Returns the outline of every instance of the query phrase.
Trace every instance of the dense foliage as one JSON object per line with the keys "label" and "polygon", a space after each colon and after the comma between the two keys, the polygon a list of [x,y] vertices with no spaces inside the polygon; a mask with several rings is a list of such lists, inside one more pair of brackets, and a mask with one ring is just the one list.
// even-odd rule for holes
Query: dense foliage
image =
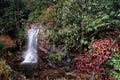
{"label": "dense foliage", "polygon": [[[118,1],[108,0],[87,0],[89,1],[83,0],[66,0],[64,1],[60,0],[58,4],[56,4],[54,8],[53,15],[54,16],[56,21],[54,27],[52,28],[51,37],[52,39],[55,43],[59,47],[63,49],[63,53],[75,53],[74,51],[82,52],[77,58],[76,63],[77,68],[75,73],[80,77],[80,78],[85,77],[84,79],[90,79],[91,75],[97,79],[101,77],[104,79],[108,80],[106,73],[106,70],[104,64],[113,57],[113,52],[116,56],[119,52],[118,48],[119,50],[118,44],[113,44],[117,41],[113,42],[110,38],[105,39],[102,37],[110,37],[114,39],[118,38],[119,32],[119,25],[118,27],[119,21],[117,17],[117,16],[120,11],[116,3]],[[111,37],[110,33],[107,34],[102,31],[110,31],[116,31],[112,33],[112,34],[116,34],[114,36],[112,35]],[[92,45],[90,42],[94,40],[94,39],[98,39],[101,38],[100,40],[96,40]],[[113,49],[116,49],[117,47],[117,52],[114,51]],[[89,51],[91,52],[83,52],[85,49],[85,51]],[[104,77],[102,76],[106,76],[106,78]]]}
{"label": "dense foliage", "polygon": [[[0,56],[5,55],[6,57],[5,53],[7,53],[7,56],[10,56],[10,54],[15,53],[15,50],[19,50],[25,46],[24,44],[26,40],[26,34],[25,32],[26,24],[36,23],[42,23],[44,31],[42,31],[43,36],[43,39],[40,33],[39,35],[39,40],[43,42],[51,54],[48,54],[47,59],[49,60],[43,60],[47,63],[51,63],[52,61],[52,65],[55,63],[59,62],[67,64],[74,62],[74,63],[76,67],[73,71],[77,77],[84,80],[89,79],[94,80],[112,80],[116,79],[118,80],[120,79],[119,75],[120,69],[120,48],[119,44],[120,34],[120,1],[118,0],[1,0],[0,3],[0,35],[6,35],[10,37],[16,43],[16,47],[12,48],[6,48],[4,44],[5,43],[0,42]],[[8,71],[5,72],[7,73],[1,73],[8,77]],[[6,62],[3,62],[3,66],[5,67]],[[66,63],[65,63],[62,59],[66,59]],[[45,35],[48,37],[44,39]],[[58,48],[58,51],[54,51],[57,50]]]}
{"label": "dense foliage", "polygon": [[[80,78],[85,77],[83,78],[88,78],[88,79],[93,77],[94,78],[96,78],[97,75],[99,77],[103,79],[101,80],[108,80],[106,77],[109,75],[105,73],[105,68],[106,68],[104,64],[114,56],[118,55],[118,54],[120,50],[120,46],[119,48],[118,44],[112,44],[113,42],[114,41],[110,38],[104,38],[106,39],[101,39],[93,41],[91,44],[92,48],[93,48],[93,52],[92,53],[86,52],[82,54],[81,54],[75,58],[76,66],[77,64],[77,70],[76,68],[75,72]],[[92,74],[92,77],[91,76]]]}
{"label": "dense foliage", "polygon": [[78,49],[79,45],[89,45],[89,41],[93,40],[94,38],[99,37],[99,33],[98,32],[103,30],[105,29],[109,29],[116,26],[111,26],[114,24],[116,24],[120,21],[116,19],[116,17],[119,11],[118,10],[116,11],[114,4],[115,1],[111,0],[87,0],[89,1],[81,0],[82,1],[76,0],[68,0],[64,1],[60,0],[58,4],[55,6],[53,15],[56,19],[56,22],[54,28],[52,29],[52,33],[51,37],[53,38],[53,41],[61,47],[65,47],[68,52],[72,50],[70,49]]}
{"label": "dense foliage", "polygon": [[11,0],[2,0],[1,3],[0,8],[1,6],[1,10],[0,14],[1,12],[0,17],[0,34],[10,34],[12,31],[13,33],[17,31],[16,30],[20,28],[23,23],[24,20],[26,16],[25,13],[26,10],[24,6],[23,2],[18,0],[19,1]]}

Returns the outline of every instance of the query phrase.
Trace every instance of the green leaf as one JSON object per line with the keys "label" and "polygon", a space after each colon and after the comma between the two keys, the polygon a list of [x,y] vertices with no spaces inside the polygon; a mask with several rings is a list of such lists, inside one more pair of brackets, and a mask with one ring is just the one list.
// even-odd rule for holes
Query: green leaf
{"label": "green leaf", "polygon": [[84,42],[84,40],[82,38],[80,42],[82,45]]}
{"label": "green leaf", "polygon": [[105,14],[102,18],[103,19],[109,19],[109,15]]}

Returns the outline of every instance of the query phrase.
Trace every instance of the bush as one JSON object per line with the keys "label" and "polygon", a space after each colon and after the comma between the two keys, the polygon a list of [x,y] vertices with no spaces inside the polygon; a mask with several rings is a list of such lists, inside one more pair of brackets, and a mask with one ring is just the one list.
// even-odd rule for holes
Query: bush
{"label": "bush", "polygon": [[14,37],[15,37],[15,35],[20,28],[21,30],[21,28],[25,22],[27,18],[27,15],[25,14],[28,14],[27,9],[25,9],[25,6],[23,2],[21,1],[23,0],[16,0],[18,1],[12,0],[2,0],[1,3],[1,5],[0,6],[4,8],[1,9],[2,12],[0,16],[0,34],[8,34]]}
{"label": "bush", "polygon": [[[109,29],[115,26],[112,25],[115,24],[116,24],[120,21],[116,19],[115,18],[119,11],[115,11],[114,1],[108,0],[87,0],[89,1],[81,0],[73,0],[75,1],[70,0],[66,0],[64,1],[60,0],[54,7],[53,16],[54,16],[56,21],[54,26],[51,31],[51,40],[53,40],[58,46],[62,48],[66,48],[66,52],[71,52],[73,49],[78,51],[81,44],[82,45],[89,45],[90,40],[91,41],[98,36],[94,35],[94,33],[96,33],[101,30],[101,31],[105,29]],[[88,49],[88,47],[83,47],[86,48]]]}
{"label": "bush", "polygon": [[[106,78],[108,77],[108,74],[106,74],[106,67],[110,67],[108,66],[105,67],[104,65],[106,64],[107,60],[108,61],[120,51],[120,46],[119,48],[118,44],[112,44],[113,42],[114,41],[110,38],[105,38],[103,39],[95,40],[92,42],[91,43],[91,44],[93,51],[92,53],[86,52],[82,54],[81,54],[75,58],[76,67],[77,67],[75,71],[74,71],[77,76],[81,79],[85,77],[86,79],[94,78],[94,79],[99,80],[97,79],[96,78],[96,76],[98,76],[103,80],[110,80]],[[86,77],[85,76],[86,74]]]}

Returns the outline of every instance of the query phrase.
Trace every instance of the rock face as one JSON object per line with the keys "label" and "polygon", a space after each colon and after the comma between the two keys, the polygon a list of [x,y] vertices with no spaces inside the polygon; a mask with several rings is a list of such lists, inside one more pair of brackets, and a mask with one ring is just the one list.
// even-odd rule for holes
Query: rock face
{"label": "rock face", "polygon": [[4,46],[8,47],[12,48],[10,47],[15,47],[15,41],[8,35],[0,35],[0,41]]}

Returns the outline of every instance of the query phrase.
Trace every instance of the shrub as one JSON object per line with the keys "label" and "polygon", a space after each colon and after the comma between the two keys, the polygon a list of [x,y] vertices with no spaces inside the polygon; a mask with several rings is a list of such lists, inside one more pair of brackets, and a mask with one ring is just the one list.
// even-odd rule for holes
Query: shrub
{"label": "shrub", "polygon": [[[115,18],[119,11],[115,11],[114,1],[108,0],[87,0],[89,1],[83,0],[64,0],[66,1],[60,0],[59,3],[58,3],[54,6],[53,15],[54,16],[56,21],[54,26],[53,27],[51,31],[51,40],[55,42],[56,45],[61,48],[66,48],[65,52],[71,52],[73,49],[78,51],[80,46],[87,45],[89,45],[89,42],[96,38],[96,35],[93,34],[101,30],[102,31],[101,29],[109,29],[114,26],[112,25],[115,24],[116,24],[120,21],[116,19]],[[98,34],[97,36],[99,36]],[[84,48],[86,48],[85,46]]]}
{"label": "shrub", "polygon": [[118,53],[120,49],[118,45],[119,44],[112,44],[113,42],[114,41],[110,38],[102,38],[104,39],[95,40],[92,42],[91,43],[92,49],[93,47],[93,51],[92,53],[88,52],[83,52],[85,53],[81,54],[75,58],[76,68],[76,70],[74,71],[76,75],[80,78],[82,78],[84,75],[85,74],[88,76],[85,78],[92,78],[90,77],[96,78],[96,76],[98,76],[102,78],[102,80],[106,80],[105,78],[108,76],[105,72],[104,64],[114,56],[112,55],[116,55],[116,53]]}

